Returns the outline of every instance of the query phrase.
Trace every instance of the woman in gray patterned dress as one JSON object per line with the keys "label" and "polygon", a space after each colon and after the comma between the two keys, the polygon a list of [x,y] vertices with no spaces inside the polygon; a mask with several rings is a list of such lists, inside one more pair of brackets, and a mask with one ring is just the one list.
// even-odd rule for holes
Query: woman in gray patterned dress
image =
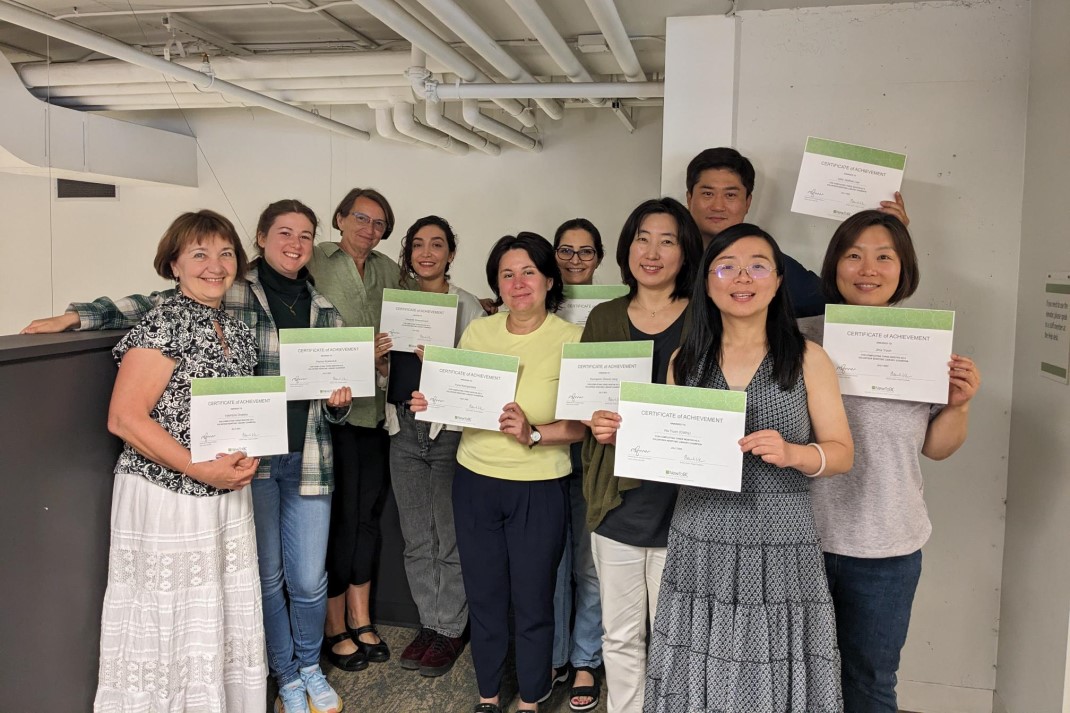
{"label": "woman in gray patterned dress", "polygon": [[772,237],[754,225],[741,224],[720,233],[706,249],[692,300],[691,331],[673,360],[672,382],[693,386],[747,391],[746,435],[739,443],[744,454],[741,493],[682,487],[669,534],[667,558],[651,640],[644,711],[648,713],[837,713],[842,710],[834,615],[810,502],[808,478],[845,472],[852,465],[853,447],[833,366],[821,347],[804,339],[796,326],[783,281],[783,256]]}

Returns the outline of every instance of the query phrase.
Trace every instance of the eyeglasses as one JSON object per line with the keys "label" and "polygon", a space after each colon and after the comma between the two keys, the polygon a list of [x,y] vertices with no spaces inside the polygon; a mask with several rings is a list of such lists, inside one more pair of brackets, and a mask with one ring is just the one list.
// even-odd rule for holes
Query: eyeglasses
{"label": "eyeglasses", "polygon": [[761,263],[757,263],[748,266],[728,264],[722,264],[714,267],[708,272],[716,275],[718,279],[724,280],[733,279],[739,275],[746,271],[750,278],[757,280],[766,279],[776,271],[776,269]]}
{"label": "eyeglasses", "polygon": [[588,262],[594,260],[597,256],[597,252],[595,248],[591,247],[583,247],[577,250],[567,246],[561,246],[555,250],[558,257],[563,261],[570,261],[575,254],[581,261]]}
{"label": "eyeglasses", "polygon": [[375,233],[380,234],[386,233],[387,223],[383,220],[377,219],[373,219],[369,216],[363,213],[357,212],[351,212],[350,214],[357,222],[359,226],[364,227],[372,226],[371,227]]}

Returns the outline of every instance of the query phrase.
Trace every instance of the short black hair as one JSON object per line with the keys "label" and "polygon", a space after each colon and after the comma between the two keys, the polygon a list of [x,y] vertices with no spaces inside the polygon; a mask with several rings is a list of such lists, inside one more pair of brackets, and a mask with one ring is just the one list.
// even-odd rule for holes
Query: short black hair
{"label": "short black hair", "polygon": [[564,233],[570,230],[583,230],[591,235],[597,255],[598,260],[600,263],[604,256],[604,248],[602,238],[596,226],[588,220],[584,218],[573,218],[562,223],[555,232],[553,246],[555,250],[559,247],[561,241]]}
{"label": "short black hair", "polygon": [[522,231],[514,235],[506,235],[499,239],[491,249],[486,266],[486,274],[489,286],[495,295],[495,304],[500,306],[502,302],[498,281],[498,271],[502,257],[510,250],[524,250],[532,260],[537,270],[544,276],[552,279],[552,284],[546,295],[545,304],[547,312],[556,312],[564,300],[563,281],[555,256],[554,250],[550,242],[536,232]]}
{"label": "short black hair", "polygon": [[907,227],[896,216],[876,210],[865,210],[850,216],[838,226],[829,243],[821,270],[821,281],[823,294],[830,303],[844,303],[844,298],[837,287],[837,271],[839,261],[849,248],[853,246],[859,235],[869,227],[881,226],[887,229],[893,239],[893,245],[900,262],[900,272],[898,285],[890,300],[889,304],[897,304],[913,295],[920,283],[920,273],[917,256]]}
{"label": "short black hair", "polygon": [[337,206],[332,217],[332,227],[339,230],[338,219],[339,215],[345,216],[350,213],[356,200],[360,198],[366,198],[376,203],[384,212],[386,227],[380,240],[386,240],[391,234],[395,225],[395,218],[394,213],[387,199],[378,191],[372,188],[355,188],[350,190]]}
{"label": "short black hair", "polygon": [[723,169],[733,172],[739,176],[748,197],[752,194],[755,183],[755,171],[751,161],[739,153],[736,149],[728,147],[707,148],[693,158],[688,165],[686,173],[686,186],[688,195],[692,192],[702,173],[707,170]]}
{"label": "short black hair", "polygon": [[638,288],[637,280],[631,273],[629,266],[629,256],[630,248],[643,222],[649,215],[666,214],[672,217],[677,225],[677,238],[683,254],[683,263],[676,277],[675,284],[671,297],[677,299],[690,297],[693,283],[697,274],[698,266],[702,253],[702,238],[698,228],[688,210],[674,198],[664,197],[645,201],[635,208],[624,223],[617,245],[616,260],[621,272],[621,279],[630,289],[629,295],[634,297]]}

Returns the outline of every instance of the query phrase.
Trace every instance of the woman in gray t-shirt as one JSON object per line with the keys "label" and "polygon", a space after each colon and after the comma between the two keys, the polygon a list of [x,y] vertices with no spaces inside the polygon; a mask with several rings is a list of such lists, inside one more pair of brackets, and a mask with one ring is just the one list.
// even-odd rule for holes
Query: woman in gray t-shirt
{"label": "woman in gray t-shirt", "polygon": [[[971,358],[951,354],[948,405],[848,396],[842,397],[856,447],[853,469],[842,476],[812,481],[813,508],[825,555],[826,572],[836,612],[838,642],[842,658],[842,686],[845,710],[855,713],[897,712],[895,688],[901,648],[905,643],[914,595],[921,571],[921,549],[932,531],[924,500],[919,453],[936,461],[949,457],[961,446],[967,435],[969,405],[979,386],[981,377]],[[917,259],[908,230],[898,218],[870,209],[853,215],[838,227],[828,246],[820,276],[828,302],[877,307],[895,305],[915,293],[919,280]],[[822,343],[824,317],[800,319],[800,328],[809,339]]]}

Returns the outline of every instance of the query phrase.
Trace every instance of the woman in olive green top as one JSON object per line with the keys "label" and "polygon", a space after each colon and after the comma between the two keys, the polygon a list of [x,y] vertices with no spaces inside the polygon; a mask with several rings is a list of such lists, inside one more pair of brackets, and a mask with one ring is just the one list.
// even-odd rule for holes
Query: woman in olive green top
{"label": "woman in olive green top", "polygon": [[[389,436],[379,425],[384,407],[386,393],[377,390],[375,397],[354,398],[347,423],[331,427],[335,456],[335,481],[327,555],[328,603],[325,629],[328,657],[336,667],[352,671],[363,669],[370,662],[387,661],[390,652],[371,623],[369,603],[373,566],[380,542],[379,520],[387,486]],[[384,288],[399,285],[399,268],[396,262],[373,250],[389,236],[395,224],[393,211],[384,197],[375,189],[352,189],[335,210],[331,225],[341,233],[341,241],[317,244],[310,267],[318,290],[330,299],[348,327],[374,327],[376,331],[376,367],[385,374],[390,340],[378,330]]]}

